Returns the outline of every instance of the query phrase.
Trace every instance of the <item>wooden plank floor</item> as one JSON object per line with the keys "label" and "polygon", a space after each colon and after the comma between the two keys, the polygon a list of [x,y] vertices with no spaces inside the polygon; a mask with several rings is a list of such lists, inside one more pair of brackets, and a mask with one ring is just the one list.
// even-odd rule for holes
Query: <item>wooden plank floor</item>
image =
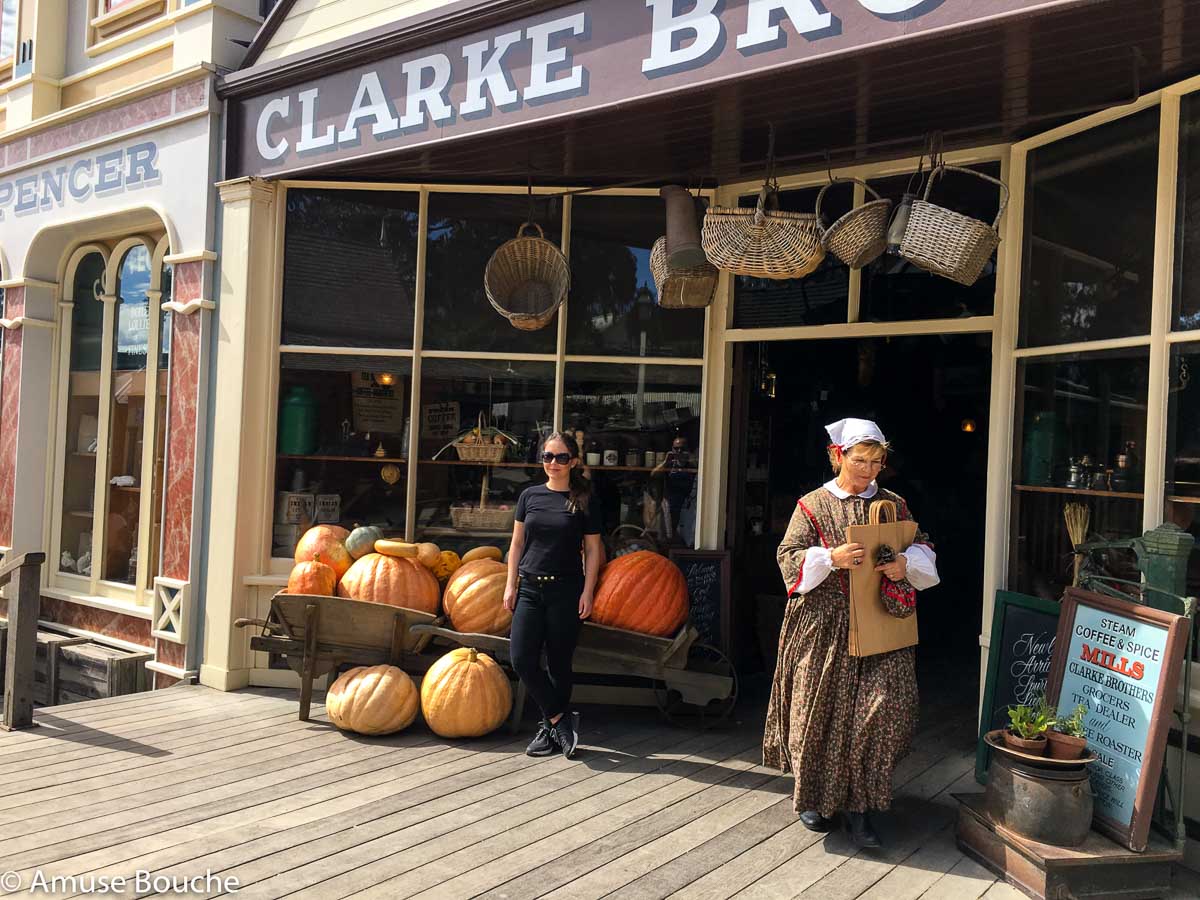
{"label": "wooden plank floor", "polygon": [[[225,694],[196,686],[37,710],[37,730],[0,735],[0,873],[17,872],[25,886],[64,877],[58,897],[87,894],[97,879],[151,873],[161,879],[237,878],[237,897],[524,898],[862,898],[872,900],[1010,900],[1022,896],[956,850],[953,791],[974,790],[971,709],[931,709],[912,752],[899,767],[894,811],[878,820],[885,850],[857,852],[843,834],[815,835],[801,827],[791,807],[790,780],[760,766],[761,712],[744,712],[732,728],[701,733],[672,728],[647,709],[584,708],[584,744],[576,760],[527,758],[522,752],[529,735],[496,734],[477,741],[443,742],[419,724],[404,734],[375,740],[343,735],[329,725],[318,705],[311,723],[298,722],[295,692],[255,689]],[[121,896],[185,895],[164,881]],[[1195,884],[1182,878],[1175,897],[1197,897]],[[223,893],[211,880],[205,896]]]}

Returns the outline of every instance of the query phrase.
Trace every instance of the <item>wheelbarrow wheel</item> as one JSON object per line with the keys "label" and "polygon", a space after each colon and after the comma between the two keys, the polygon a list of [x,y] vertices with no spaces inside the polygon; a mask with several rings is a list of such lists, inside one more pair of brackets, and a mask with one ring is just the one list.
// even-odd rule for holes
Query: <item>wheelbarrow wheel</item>
{"label": "wheelbarrow wheel", "polygon": [[704,730],[716,726],[728,717],[736,705],[738,693],[738,676],[730,660],[718,649],[707,644],[697,643],[690,646],[685,673],[703,673],[724,681],[728,689],[721,696],[708,698],[705,702],[697,702],[695,697],[685,698],[685,690],[672,675],[670,671],[664,673],[663,679],[654,679],[653,686],[656,703],[663,716],[675,726]]}

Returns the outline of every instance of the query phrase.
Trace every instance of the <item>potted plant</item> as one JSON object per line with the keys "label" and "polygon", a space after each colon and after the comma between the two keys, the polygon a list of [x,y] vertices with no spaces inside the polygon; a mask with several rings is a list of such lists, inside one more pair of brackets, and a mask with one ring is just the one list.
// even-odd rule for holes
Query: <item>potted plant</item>
{"label": "potted plant", "polygon": [[1067,760],[1081,758],[1087,746],[1086,733],[1083,720],[1089,710],[1086,704],[1078,704],[1069,718],[1055,720],[1051,729],[1046,734],[1048,745],[1048,754],[1051,758]]}
{"label": "potted plant", "polygon": [[1055,710],[1042,698],[1032,706],[1023,704],[1009,707],[1008,712],[1010,725],[1003,733],[1004,744],[1012,749],[1036,756],[1045,755],[1047,744],[1046,733],[1053,723]]}

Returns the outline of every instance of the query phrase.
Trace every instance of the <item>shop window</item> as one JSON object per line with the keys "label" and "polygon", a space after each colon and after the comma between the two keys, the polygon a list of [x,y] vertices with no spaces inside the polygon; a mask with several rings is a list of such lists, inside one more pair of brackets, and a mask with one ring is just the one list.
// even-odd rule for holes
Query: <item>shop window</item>
{"label": "shop window", "polygon": [[[996,254],[991,258],[974,284],[967,286],[928,272],[898,255],[886,253],[863,269],[861,285],[860,316],[861,321],[893,321],[950,318],[992,315],[996,281]],[[931,202],[990,224],[994,221],[999,207],[1000,191],[993,183],[961,172],[945,172],[934,184],[929,197]],[[884,198],[898,205],[906,192],[913,190],[923,198],[925,181],[919,183],[909,175],[870,180],[870,186]],[[1000,167],[997,162],[968,167],[994,178],[999,178]]]}
{"label": "shop window", "polygon": [[388,536],[403,537],[406,523],[407,456],[412,363],[410,358],[281,353],[280,387],[277,426],[274,521],[272,556],[291,557],[301,534],[314,523],[337,524],[347,528],[367,524],[378,525]]}
{"label": "shop window", "polygon": [[[546,480],[537,456],[541,441],[554,427],[555,365],[538,362],[427,358],[422,361],[422,374],[416,520],[416,537],[460,552],[485,543],[508,550],[516,501],[524,487]],[[460,452],[453,444],[461,431],[483,424],[483,432]],[[496,437],[493,428],[512,438]],[[470,449],[501,446],[502,450]]]}
{"label": "shop window", "polygon": [[418,232],[418,194],[400,192],[291,189],[287,194],[282,336],[282,344],[330,347],[369,347],[411,349],[413,340]]}
{"label": "shop window", "polygon": [[1023,348],[1149,334],[1150,324],[1160,111],[1155,107],[1029,152],[1028,159],[1019,341]]}
{"label": "shop window", "polygon": [[700,367],[635,364],[567,364],[565,376],[563,420],[565,427],[583,439],[583,450],[607,535],[614,535],[620,526],[630,526],[625,532],[633,534],[647,527],[662,543],[694,545],[696,529],[697,472],[700,446],[701,374]]}
{"label": "shop window", "polygon": [[[1085,354],[1066,354],[1022,361],[1018,364],[1011,550],[1009,585],[1018,591],[1057,600],[1073,578],[1072,542],[1066,519],[1068,503],[1086,508],[1088,521],[1085,537],[1113,540],[1134,537],[1142,533],[1143,501],[1143,457],[1148,389],[1149,352],[1144,348]],[[1107,562],[1123,577],[1137,578],[1136,569],[1128,570],[1129,560],[1114,558]]]}
{"label": "shop window", "polygon": [[1200,344],[1190,343],[1172,347],[1168,387],[1169,395],[1164,519],[1179,526],[1197,538],[1197,546],[1193,548],[1188,567],[1187,595],[1200,595],[1200,377]]}
{"label": "shop window", "polygon": [[1200,97],[1192,93],[1182,99],[1177,208],[1174,292],[1172,327],[1176,330],[1200,330],[1200,285],[1195,284],[1200,277]]}
{"label": "shop window", "polygon": [[92,574],[93,520],[97,459],[98,455],[102,349],[104,326],[104,305],[101,301],[105,264],[101,253],[91,253],[78,263],[72,279],[72,298],[69,355],[66,373],[66,411],[63,430],[64,452],[58,568],[60,572],[89,578]]}
{"label": "shop window", "polygon": [[665,229],[665,207],[659,197],[600,197],[581,195],[573,199],[570,255],[572,286],[568,308],[567,353],[581,355],[702,357],[705,315],[703,309],[661,309],[657,304],[657,292],[649,267],[650,250]]}
{"label": "shop window", "polygon": [[0,5],[0,60],[7,59],[13,56],[15,50],[17,33],[17,19],[18,5],[17,0],[1,0]]}
{"label": "shop window", "polygon": [[[735,275],[733,327],[738,328],[757,328],[791,326],[804,326],[845,323],[848,317],[849,269],[832,254],[827,254],[813,274],[801,279],[769,279]],[[827,192],[822,204],[822,217],[826,224],[831,224],[852,207],[853,187],[847,184],[834,186]],[[780,192],[779,209],[790,212],[813,213],[819,187]],[[757,202],[757,194],[739,198],[740,207],[754,208]]]}
{"label": "shop window", "polygon": [[[484,194],[432,193],[429,198],[429,226],[426,265],[424,328],[425,349],[539,353],[554,353],[557,345],[557,317],[540,330],[529,332],[515,329],[490,305],[484,289],[484,270],[490,258],[501,245],[516,236],[520,226],[530,218],[529,200],[523,196]],[[534,206],[533,220],[542,227],[546,239],[561,246],[561,203],[557,200],[539,199]]]}

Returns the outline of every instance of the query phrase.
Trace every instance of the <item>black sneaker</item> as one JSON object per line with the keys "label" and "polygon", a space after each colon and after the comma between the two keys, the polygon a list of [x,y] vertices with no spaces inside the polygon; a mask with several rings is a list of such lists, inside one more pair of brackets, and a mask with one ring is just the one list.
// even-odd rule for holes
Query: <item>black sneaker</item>
{"label": "black sneaker", "polygon": [[573,759],[578,743],[578,726],[579,714],[571,712],[563,714],[553,726],[554,735],[564,757]]}
{"label": "black sneaker", "polygon": [[538,731],[526,750],[526,755],[533,757],[547,757],[558,751],[558,745],[553,728],[546,719],[540,721]]}

